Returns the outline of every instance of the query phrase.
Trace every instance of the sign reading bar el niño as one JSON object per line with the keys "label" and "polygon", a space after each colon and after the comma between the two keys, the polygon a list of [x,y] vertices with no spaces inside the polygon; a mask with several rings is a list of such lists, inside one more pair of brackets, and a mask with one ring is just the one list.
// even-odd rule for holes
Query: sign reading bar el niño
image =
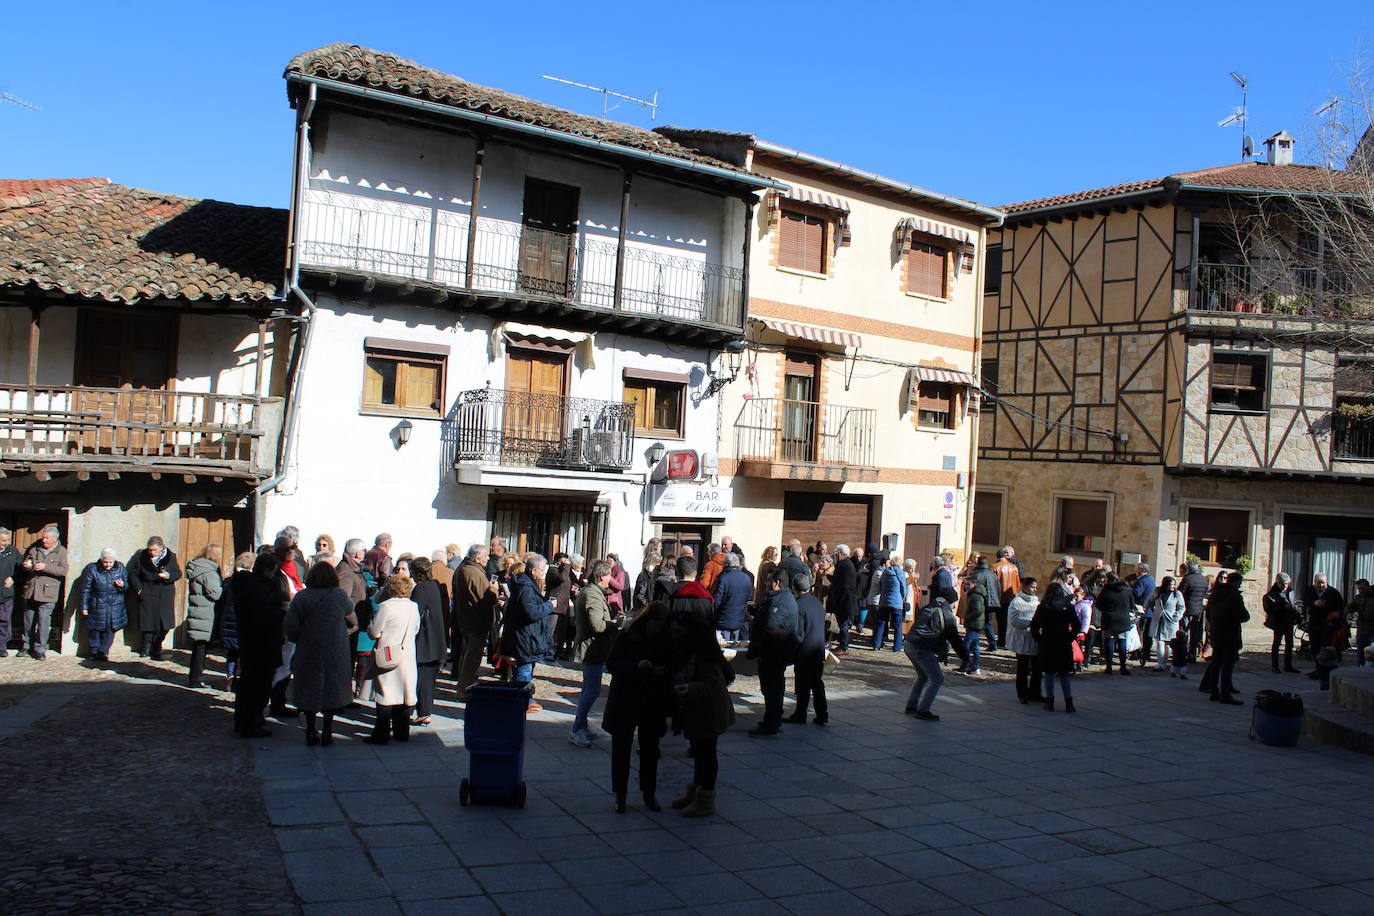
{"label": "sign reading bar el ni\u00f1o", "polygon": [[655,487],[649,514],[651,517],[680,519],[685,518],[723,520],[731,510],[733,491],[727,487],[671,484]]}

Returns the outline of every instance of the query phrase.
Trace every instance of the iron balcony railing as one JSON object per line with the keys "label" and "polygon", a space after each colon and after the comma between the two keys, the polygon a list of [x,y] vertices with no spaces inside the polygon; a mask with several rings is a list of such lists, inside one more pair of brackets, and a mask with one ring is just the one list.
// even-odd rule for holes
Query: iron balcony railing
{"label": "iron balcony railing", "polygon": [[742,461],[758,461],[857,466],[875,466],[876,410],[813,402],[770,398],[755,398],[748,400],[735,424],[737,457]]}
{"label": "iron balcony railing", "polygon": [[1248,264],[1198,262],[1198,299],[1191,307],[1202,310],[1219,311],[1310,314],[1338,304],[1349,291],[1344,275],[1337,271],[1262,262]]}
{"label": "iron balcony railing", "polygon": [[166,390],[97,388],[76,386],[46,387],[0,385],[0,462],[58,469],[80,465],[87,470],[199,470],[232,476],[260,476],[273,468],[282,414],[281,399]]}
{"label": "iron balcony railing", "polygon": [[1374,420],[1363,420],[1351,419],[1338,413],[1333,417],[1333,457],[1337,459],[1374,460]]}
{"label": "iron balcony railing", "polygon": [[311,191],[305,207],[300,258],[308,265],[403,277],[479,292],[557,299],[576,305],[677,320],[743,327],[744,270],[709,262],[691,252],[678,254],[631,239],[626,243],[618,298],[616,283],[617,243],[615,237],[586,231],[559,232],[486,217],[477,220],[470,287],[467,261],[470,220],[466,213],[369,199],[369,207],[358,206],[347,194]]}
{"label": "iron balcony railing", "polygon": [[558,396],[519,391],[488,388],[460,393],[456,405],[445,420],[444,434],[453,463],[473,463],[499,465],[618,471],[628,470],[632,464],[634,405],[620,402]]}

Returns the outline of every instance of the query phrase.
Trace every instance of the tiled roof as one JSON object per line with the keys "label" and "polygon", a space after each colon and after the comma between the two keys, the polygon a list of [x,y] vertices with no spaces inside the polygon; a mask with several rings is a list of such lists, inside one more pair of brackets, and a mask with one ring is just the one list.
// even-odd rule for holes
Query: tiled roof
{"label": "tiled roof", "polygon": [[1011,204],[1003,207],[1009,214],[1046,209],[1054,209],[1117,196],[1164,189],[1171,179],[1188,188],[1238,188],[1248,190],[1283,192],[1369,193],[1368,180],[1355,173],[1308,165],[1293,164],[1277,166],[1258,162],[1244,162],[1188,172],[1177,173],[1162,178],[1131,182]]}
{"label": "tiled roof", "polygon": [[275,296],[284,256],[287,218],[286,211],[160,194],[110,183],[108,179],[56,179],[52,180],[0,180],[0,290],[15,292],[28,287],[121,304],[156,299],[260,302]]}
{"label": "tiled roof", "polygon": [[325,78],[435,102],[596,140],[661,154],[673,158],[739,171],[736,167],[682,146],[657,133],[619,122],[583,115],[496,89],[482,86],[394,55],[346,43],[336,43],[299,55],[288,64],[285,72]]}

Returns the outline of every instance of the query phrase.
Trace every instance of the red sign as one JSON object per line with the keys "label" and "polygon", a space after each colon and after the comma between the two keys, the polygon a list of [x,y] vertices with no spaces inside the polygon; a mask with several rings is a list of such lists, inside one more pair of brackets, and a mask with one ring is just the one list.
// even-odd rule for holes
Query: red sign
{"label": "red sign", "polygon": [[671,479],[694,479],[698,474],[699,463],[698,452],[689,450],[669,452],[667,456],[667,476]]}

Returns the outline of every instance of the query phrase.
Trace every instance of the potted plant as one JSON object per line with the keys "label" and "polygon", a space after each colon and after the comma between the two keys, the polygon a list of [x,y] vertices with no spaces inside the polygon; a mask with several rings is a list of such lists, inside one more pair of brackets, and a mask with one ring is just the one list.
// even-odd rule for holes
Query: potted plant
{"label": "potted plant", "polygon": [[1235,571],[1244,577],[1248,577],[1253,568],[1253,561],[1249,555],[1241,555],[1236,558],[1234,564]]}

